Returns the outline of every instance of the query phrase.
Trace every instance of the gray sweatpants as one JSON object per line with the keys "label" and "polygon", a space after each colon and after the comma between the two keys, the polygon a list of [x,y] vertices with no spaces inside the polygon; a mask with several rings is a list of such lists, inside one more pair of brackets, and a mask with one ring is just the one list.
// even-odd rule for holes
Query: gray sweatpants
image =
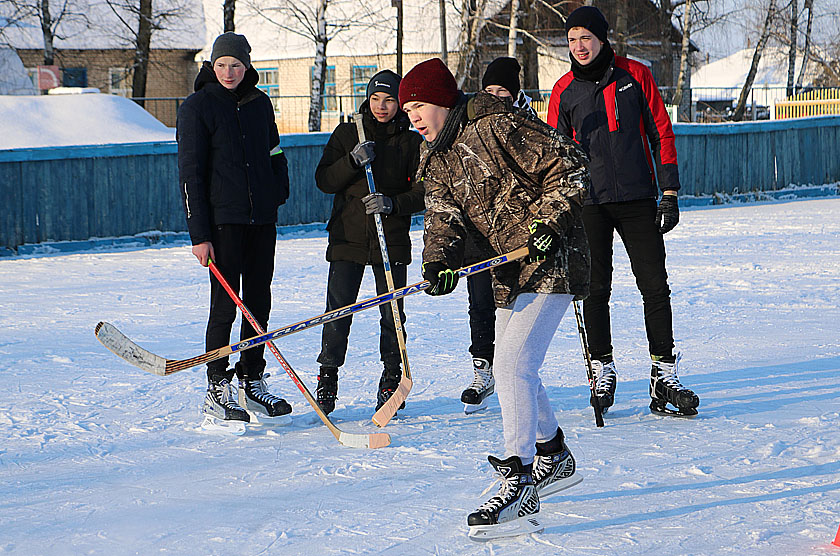
{"label": "gray sweatpants", "polygon": [[551,440],[556,434],[558,424],[545,389],[538,374],[552,338],[573,296],[566,294],[547,294],[525,293],[517,296],[513,303],[496,311],[496,344],[493,369],[502,416],[505,446],[505,457],[519,456],[525,465],[532,463],[536,452],[535,443]]}

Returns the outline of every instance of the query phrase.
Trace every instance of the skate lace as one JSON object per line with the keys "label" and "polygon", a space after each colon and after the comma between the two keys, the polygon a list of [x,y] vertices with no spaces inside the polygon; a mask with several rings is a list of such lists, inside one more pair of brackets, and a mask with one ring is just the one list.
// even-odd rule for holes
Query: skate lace
{"label": "skate lace", "polygon": [[234,390],[233,384],[226,380],[224,380],[218,385],[219,391],[219,403],[223,406],[230,409],[240,409],[238,402],[236,393]]}
{"label": "skate lace", "polygon": [[509,501],[513,494],[514,480],[506,478],[500,474],[479,496],[487,494],[493,487],[497,483],[501,481],[498,493],[477,508],[477,512],[485,510],[494,511],[500,508]]}
{"label": "skate lace", "polygon": [[489,369],[482,369],[474,368],[474,377],[472,382],[468,388],[476,391],[481,392],[487,388],[493,378],[492,371]]}
{"label": "skate lace", "polygon": [[657,369],[657,380],[663,383],[668,387],[675,390],[686,390],[687,388],[681,384],[677,374],[678,365],[681,359],[681,354],[678,353],[673,364],[661,361],[654,361],[653,364]]}
{"label": "skate lace", "polygon": [[598,360],[593,360],[592,363],[595,376],[595,388],[596,392],[609,392],[616,380],[616,375],[614,365],[612,362],[605,364]]}
{"label": "skate lace", "polygon": [[553,464],[552,465],[553,458],[550,456],[538,456],[535,457],[535,463],[533,473],[534,482],[536,483],[542,478],[550,474],[552,470]]}
{"label": "skate lace", "polygon": [[250,396],[262,402],[272,404],[282,400],[279,397],[269,392],[265,381],[270,375],[269,373],[265,373],[259,380],[255,380],[245,381],[247,390]]}

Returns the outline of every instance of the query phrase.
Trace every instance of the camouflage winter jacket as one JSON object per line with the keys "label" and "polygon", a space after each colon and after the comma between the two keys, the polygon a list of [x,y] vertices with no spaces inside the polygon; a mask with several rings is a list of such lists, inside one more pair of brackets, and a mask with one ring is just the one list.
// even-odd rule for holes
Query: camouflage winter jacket
{"label": "camouflage winter jacket", "polygon": [[[479,93],[468,101],[465,119],[450,146],[438,145],[433,151],[426,142],[421,147],[421,155],[417,178],[424,181],[426,206],[423,261],[428,262],[439,261],[454,269],[462,265],[467,235],[473,241],[483,260],[526,246],[529,235],[528,226],[536,219],[544,221],[561,237],[561,247],[556,256],[538,263],[528,263],[524,260],[512,262],[493,270],[495,301],[498,308],[511,304],[519,293],[563,293],[582,298],[588,296],[590,265],[589,250],[581,218],[584,194],[590,182],[586,155],[575,143],[544,123],[511,111],[510,102],[486,93]],[[449,116],[456,115],[458,109],[453,109]]]}

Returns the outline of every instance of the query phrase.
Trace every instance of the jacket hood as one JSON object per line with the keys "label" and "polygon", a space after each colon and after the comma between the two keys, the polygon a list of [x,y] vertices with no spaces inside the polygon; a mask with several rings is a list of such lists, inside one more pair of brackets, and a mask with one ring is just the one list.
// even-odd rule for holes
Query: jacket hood
{"label": "jacket hood", "polygon": [[[194,84],[194,89],[196,92],[208,85],[213,84],[223,88],[217,78],[210,62],[204,61],[196,78]],[[234,92],[240,97],[255,87],[259,80],[259,76],[256,70],[251,66],[246,71],[243,80]]]}
{"label": "jacket hood", "polygon": [[467,106],[467,116],[469,120],[473,120],[477,118],[493,114],[505,113],[509,113],[513,111],[513,99],[509,97],[499,97],[482,91],[476,94],[469,99]]}

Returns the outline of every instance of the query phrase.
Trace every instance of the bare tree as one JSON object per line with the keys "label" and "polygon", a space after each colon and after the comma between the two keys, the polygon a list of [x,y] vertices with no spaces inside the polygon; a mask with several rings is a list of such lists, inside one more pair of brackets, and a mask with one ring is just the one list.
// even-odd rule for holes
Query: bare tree
{"label": "bare tree", "polygon": [[223,5],[223,28],[224,32],[231,32],[235,31],[235,6],[236,0],[224,0]]}
{"label": "bare tree", "polygon": [[798,0],[790,0],[790,7],[789,47],[788,64],[787,87],[787,96],[791,97],[794,93],[795,65],[797,55],[798,31]]}
{"label": "bare tree", "polygon": [[87,19],[81,6],[71,0],[60,0],[58,7],[51,5],[49,0],[3,0],[0,14],[4,23],[3,28],[12,28],[22,26],[28,26],[37,23],[43,37],[44,65],[55,65],[55,40],[70,37],[69,32],[65,32],[64,27],[68,26],[74,27],[76,33],[85,31],[87,24]]}
{"label": "bare tree", "polygon": [[519,10],[520,10],[520,0],[511,0],[510,5],[510,21],[508,33],[507,53],[508,57],[516,57],[517,30]]}
{"label": "bare tree", "polygon": [[463,88],[466,81],[470,78],[479,47],[479,38],[486,22],[485,11],[487,0],[463,0],[461,15],[461,27],[459,37],[459,58],[455,76],[459,88]]}
{"label": "bare tree", "polygon": [[808,10],[808,16],[804,41],[802,66],[801,66],[799,75],[796,82],[796,89],[797,91],[802,88],[803,81],[809,56],[813,18],[813,0],[805,0],[803,10]]}
{"label": "bare tree", "polygon": [[152,36],[157,31],[164,29],[167,21],[176,19],[182,15],[184,8],[175,2],[166,2],[164,7],[158,11],[154,9],[153,0],[104,0],[120,23],[120,29],[111,30],[132,46],[134,51],[132,64],[129,70],[132,76],[132,97],[136,98],[137,103],[144,107],[143,98],[146,94],[147,75],[150,63],[151,45]]}
{"label": "bare tree", "polygon": [[769,38],[773,21],[777,17],[776,4],[776,0],[770,0],[769,3],[761,32],[754,51],[750,68],[732,116],[732,121],[742,121],[745,112],[747,99],[751,90],[762,54]]}
{"label": "bare tree", "polygon": [[672,103],[678,106],[682,105],[682,99],[686,82],[686,78],[688,71],[688,61],[690,46],[690,40],[693,22],[692,15],[693,0],[686,0],[684,7],[682,31],[682,41],[680,53],[680,61],[679,70],[675,92]]}
{"label": "bare tree", "polygon": [[439,0],[440,42],[441,58],[445,65],[449,65],[448,64],[447,28],[446,17],[446,0]]}

